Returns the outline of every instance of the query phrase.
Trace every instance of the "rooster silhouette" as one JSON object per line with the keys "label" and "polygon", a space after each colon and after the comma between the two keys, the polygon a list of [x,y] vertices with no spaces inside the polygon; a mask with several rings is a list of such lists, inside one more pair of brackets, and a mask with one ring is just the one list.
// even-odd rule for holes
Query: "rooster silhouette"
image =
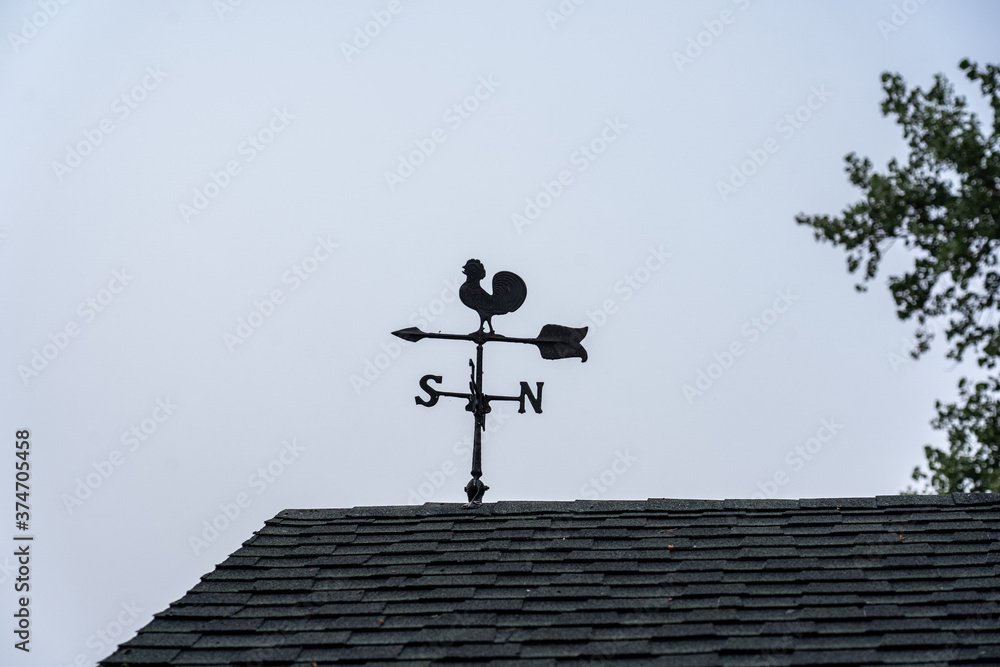
{"label": "rooster silhouette", "polygon": [[481,322],[478,331],[483,331],[485,326],[489,324],[489,333],[495,333],[491,320],[494,315],[501,315],[515,311],[523,304],[527,292],[525,282],[517,275],[508,271],[497,272],[492,279],[493,295],[489,294],[481,286],[479,282],[487,276],[483,265],[478,259],[469,259],[463,267],[463,272],[467,277],[466,282],[462,284],[459,290],[460,301],[468,307],[478,312]]}

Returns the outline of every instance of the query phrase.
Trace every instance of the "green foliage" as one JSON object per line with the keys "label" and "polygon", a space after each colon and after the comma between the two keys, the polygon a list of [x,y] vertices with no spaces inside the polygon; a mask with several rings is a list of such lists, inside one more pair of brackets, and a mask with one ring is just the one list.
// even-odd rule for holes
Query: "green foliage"
{"label": "green foliage", "polygon": [[[941,321],[949,346],[946,356],[958,362],[971,352],[981,368],[995,369],[1000,358],[1000,323],[996,317],[1000,299],[1000,65],[988,64],[983,67],[964,59],[958,66],[977,85],[992,109],[992,123],[984,126],[943,74],[937,74],[929,90],[908,89],[899,74],[883,73],[882,115],[895,117],[910,148],[906,165],[890,159],[885,173],[874,172],[872,162],[853,153],[845,157],[848,180],[862,191],[864,198],[845,209],[839,217],[796,215],[796,223],[813,227],[816,238],[845,248],[848,268],[852,274],[861,269],[863,277],[855,288],[864,292],[890,246],[901,240],[914,260],[910,272],[889,277],[888,284],[901,320],[916,319],[916,347],[911,354],[915,359],[927,351],[934,334],[934,321]],[[959,403],[936,405],[938,416],[931,422],[934,428],[947,431],[950,451],[925,447],[929,472],[914,469],[913,478],[922,484],[921,492],[1000,491],[998,464],[1000,446],[1000,381],[995,379],[972,386],[963,378],[959,384]]]}
{"label": "green foliage", "polygon": [[938,415],[931,423],[934,429],[946,430],[950,446],[948,453],[926,445],[924,449],[930,473],[915,469],[912,477],[936,493],[965,492],[996,492],[1000,487],[1000,418],[1000,402],[996,398],[1000,389],[1000,382],[996,378],[972,385],[965,377],[959,381],[960,405],[936,403]]}

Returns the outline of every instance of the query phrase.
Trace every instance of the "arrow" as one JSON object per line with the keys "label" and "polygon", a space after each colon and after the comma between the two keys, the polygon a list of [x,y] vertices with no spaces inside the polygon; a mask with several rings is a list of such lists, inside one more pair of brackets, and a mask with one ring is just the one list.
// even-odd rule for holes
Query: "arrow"
{"label": "arrow", "polygon": [[579,357],[583,363],[589,358],[586,350],[580,343],[588,331],[588,327],[575,328],[552,324],[548,324],[543,326],[537,338],[518,338],[480,331],[469,334],[449,334],[424,332],[418,328],[412,327],[391,332],[393,335],[410,342],[417,342],[425,338],[456,340],[467,340],[481,345],[491,341],[530,344],[537,346],[543,359],[559,359]]}

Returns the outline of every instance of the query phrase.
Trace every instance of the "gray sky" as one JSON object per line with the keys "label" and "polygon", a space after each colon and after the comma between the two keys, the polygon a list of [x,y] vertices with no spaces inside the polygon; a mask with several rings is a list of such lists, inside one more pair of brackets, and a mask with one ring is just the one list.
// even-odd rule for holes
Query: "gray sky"
{"label": "gray sky", "polygon": [[[904,489],[926,443],[944,444],[929,426],[935,397],[950,398],[963,369],[951,369],[940,346],[918,363],[899,356],[914,328],[897,320],[882,274],[867,295],[856,294],[841,251],[818,243],[792,219],[798,212],[834,214],[858,197],[843,173],[843,155],[855,150],[880,166],[905,149],[896,125],[879,114],[880,72],[891,70],[924,87],[941,71],[975,99],[956,67],[961,58],[997,63],[1000,7],[984,2],[586,2],[246,2],[74,3],[8,1],[0,9],[4,196],[0,243],[3,430],[31,430],[32,653],[12,649],[13,580],[0,569],[3,664],[87,665],[109,653],[98,631],[126,639],[283,508],[464,501],[471,418],[453,398],[428,409],[413,404],[422,374],[444,375],[443,389],[464,389],[473,344],[432,340],[407,346],[389,333],[406,326],[464,334],[479,320],[453,296],[467,258],[480,258],[488,271],[513,270],[527,281],[524,307],[493,322],[501,334],[533,337],[543,324],[588,325],[589,362],[542,360],[532,347],[488,345],[485,362],[487,392],[516,394],[519,381],[544,381],[544,415],[503,407],[484,446],[486,500],[871,496]],[[908,258],[894,249],[888,268],[902,271]]]}

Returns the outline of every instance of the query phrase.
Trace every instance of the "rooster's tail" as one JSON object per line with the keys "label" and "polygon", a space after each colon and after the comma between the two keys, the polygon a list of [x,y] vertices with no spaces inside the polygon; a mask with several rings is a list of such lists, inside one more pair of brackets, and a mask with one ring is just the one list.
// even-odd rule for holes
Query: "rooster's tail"
{"label": "rooster's tail", "polygon": [[525,301],[527,292],[525,282],[517,275],[508,271],[499,271],[494,276],[492,282],[493,292],[492,297],[496,315],[515,312]]}

